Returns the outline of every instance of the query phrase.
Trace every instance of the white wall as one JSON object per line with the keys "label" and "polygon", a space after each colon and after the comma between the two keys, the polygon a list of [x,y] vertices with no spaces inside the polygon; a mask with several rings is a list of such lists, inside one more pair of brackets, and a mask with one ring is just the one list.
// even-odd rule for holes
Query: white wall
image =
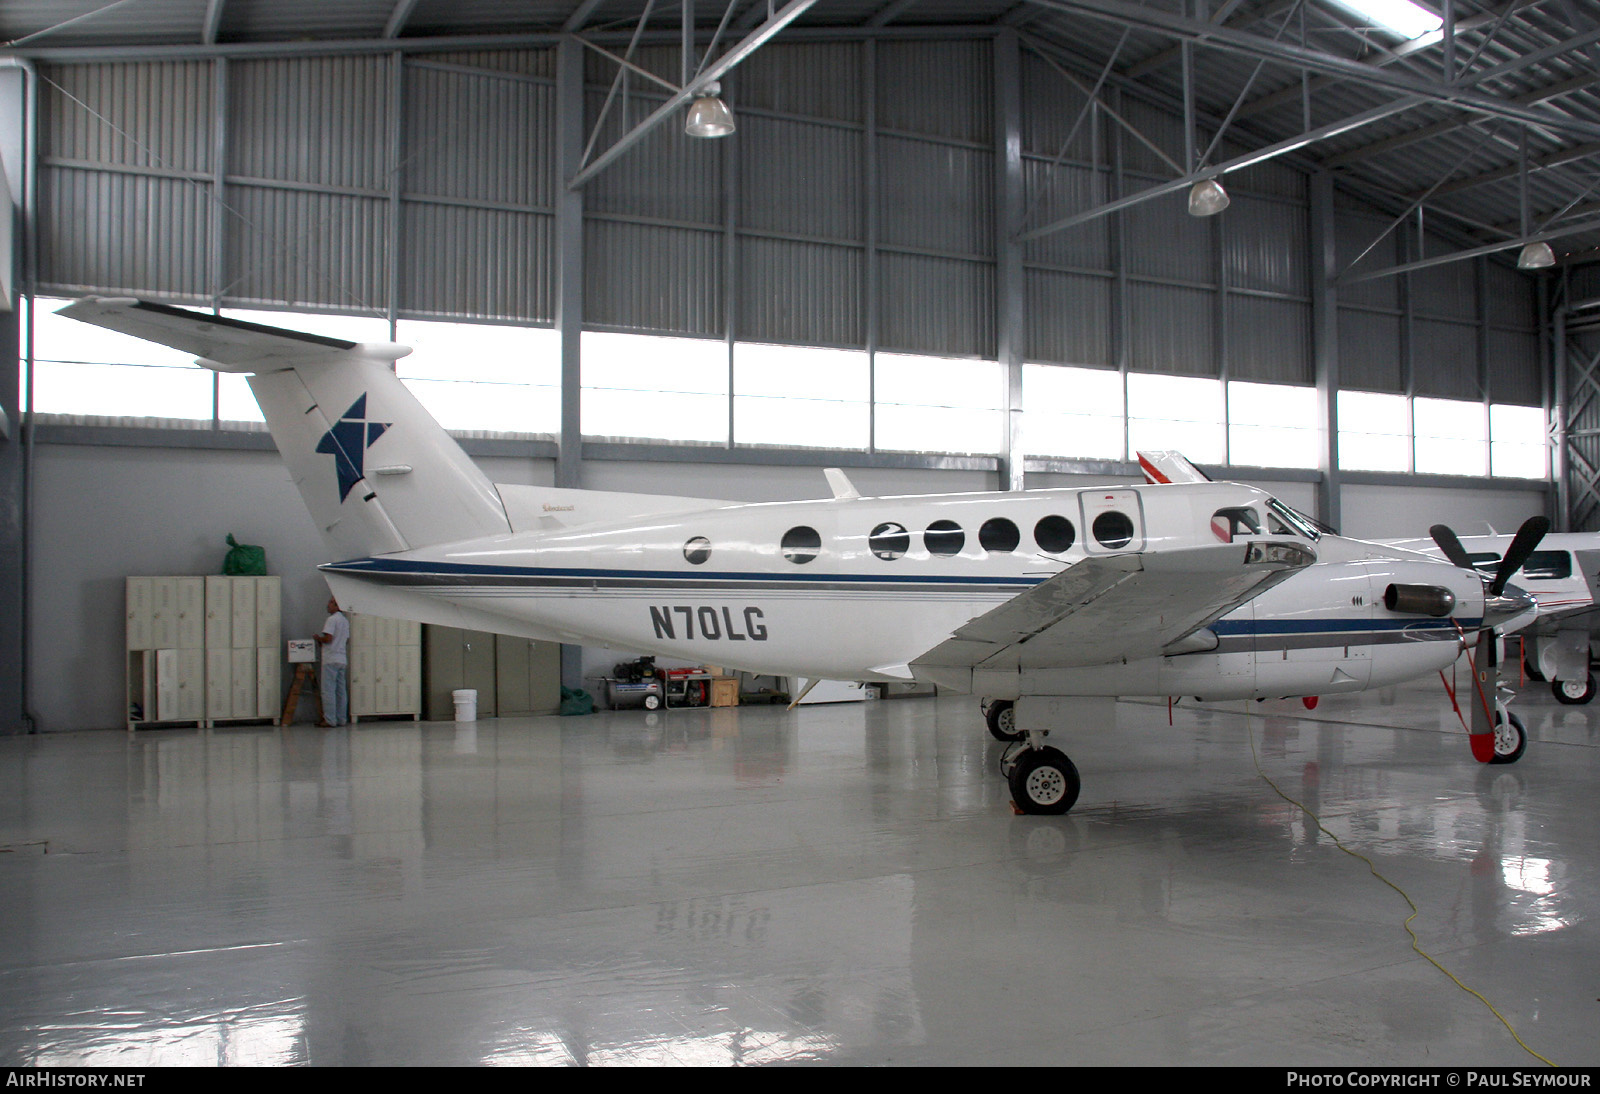
{"label": "white wall", "polygon": [[1503,533],[1514,532],[1526,518],[1544,513],[1544,494],[1530,491],[1483,489],[1468,490],[1416,487],[1344,485],[1341,495],[1342,519],[1341,532],[1354,538],[1390,538],[1427,537],[1430,526],[1441,523],[1449,525],[1459,535],[1484,534],[1491,529]]}

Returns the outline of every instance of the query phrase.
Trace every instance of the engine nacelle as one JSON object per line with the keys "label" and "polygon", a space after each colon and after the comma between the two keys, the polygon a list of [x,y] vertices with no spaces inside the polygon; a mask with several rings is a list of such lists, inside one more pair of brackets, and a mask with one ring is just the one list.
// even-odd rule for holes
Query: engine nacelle
{"label": "engine nacelle", "polygon": [[1385,608],[1393,612],[1441,617],[1449,616],[1457,603],[1453,591],[1443,587],[1430,585],[1415,585],[1391,583],[1386,588],[1383,599]]}

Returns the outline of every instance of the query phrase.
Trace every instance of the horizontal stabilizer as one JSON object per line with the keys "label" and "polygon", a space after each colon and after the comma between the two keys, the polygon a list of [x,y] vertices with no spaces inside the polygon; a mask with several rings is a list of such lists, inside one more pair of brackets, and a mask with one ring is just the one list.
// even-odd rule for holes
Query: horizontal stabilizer
{"label": "horizontal stabilizer", "polygon": [[221,371],[251,373],[248,381],[293,480],[336,559],[388,553],[510,532],[510,524],[494,487],[395,374],[391,363],[410,350],[390,343],[358,343],[235,320],[138,300],[92,298],[67,305],[59,314],[198,355],[201,364]]}
{"label": "horizontal stabilizer", "polygon": [[62,308],[58,314],[192,354],[217,371],[267,373],[295,366],[335,360],[354,351],[368,359],[395,360],[409,353],[409,348],[388,343],[366,344],[217,316],[129,298],[86,298]]}

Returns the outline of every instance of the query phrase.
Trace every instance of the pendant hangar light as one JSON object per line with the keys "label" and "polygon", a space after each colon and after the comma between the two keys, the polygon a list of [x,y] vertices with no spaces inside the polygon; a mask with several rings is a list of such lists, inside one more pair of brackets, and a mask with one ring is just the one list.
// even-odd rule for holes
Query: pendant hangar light
{"label": "pendant hangar light", "polygon": [[1522,269],[1537,269],[1550,267],[1555,264],[1555,257],[1549,243],[1541,242],[1529,242],[1522,248],[1517,261],[1517,268]]}
{"label": "pendant hangar light", "polygon": [[1196,183],[1190,190],[1187,209],[1190,215],[1200,217],[1216,215],[1229,206],[1230,199],[1221,184],[1215,179],[1205,179]]}
{"label": "pendant hangar light", "polygon": [[685,133],[691,137],[710,138],[723,137],[733,133],[736,127],[731,110],[720,98],[720,83],[712,82],[705,87],[700,95],[695,98],[689,109],[685,123]]}

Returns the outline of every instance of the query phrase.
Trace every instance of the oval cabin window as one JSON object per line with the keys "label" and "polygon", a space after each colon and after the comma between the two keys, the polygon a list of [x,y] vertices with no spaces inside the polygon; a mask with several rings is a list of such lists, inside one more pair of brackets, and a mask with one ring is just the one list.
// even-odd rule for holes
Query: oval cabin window
{"label": "oval cabin window", "polygon": [[931,523],[924,534],[924,544],[931,555],[938,557],[952,557],[960,553],[965,543],[965,533],[955,521],[941,520]]}
{"label": "oval cabin window", "polygon": [[909,550],[910,536],[906,529],[900,524],[889,522],[878,525],[869,536],[869,547],[875,556],[886,561],[892,561],[901,557]]}
{"label": "oval cabin window", "polygon": [[1068,551],[1075,542],[1075,529],[1071,521],[1059,515],[1049,515],[1037,522],[1034,532],[1035,541],[1041,550],[1047,553],[1058,554]]}
{"label": "oval cabin window", "polygon": [[819,534],[812,528],[805,526],[796,526],[785,533],[781,542],[781,550],[784,558],[797,565],[806,563],[814,559],[820,551],[821,542]]}

